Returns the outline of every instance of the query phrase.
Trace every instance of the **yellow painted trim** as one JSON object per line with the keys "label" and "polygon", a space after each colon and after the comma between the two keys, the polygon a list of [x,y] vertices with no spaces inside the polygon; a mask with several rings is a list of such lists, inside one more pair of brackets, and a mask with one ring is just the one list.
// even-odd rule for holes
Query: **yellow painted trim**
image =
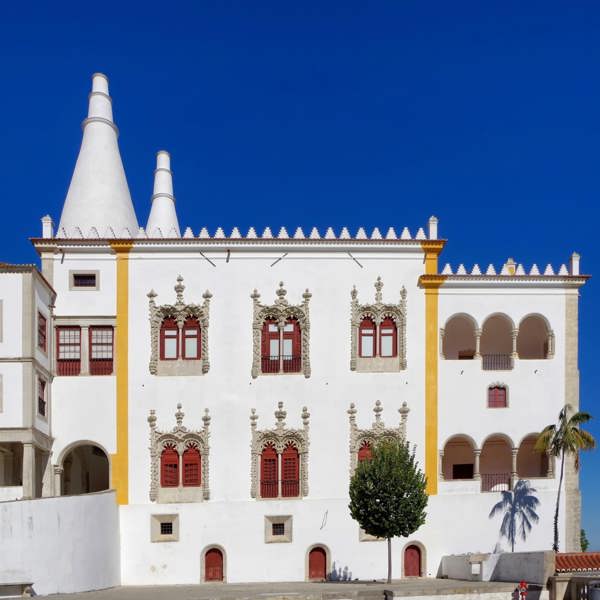
{"label": "yellow painted trim", "polygon": [[116,490],[116,496],[118,504],[128,504],[128,376],[128,341],[129,275],[129,252],[134,244],[130,242],[114,242],[110,244],[116,255],[116,319],[115,336],[116,362],[115,366],[116,382],[116,453],[111,456],[112,468],[112,476],[111,487]]}
{"label": "yellow painted trim", "polygon": [[425,457],[425,474],[427,478],[427,494],[436,496],[438,485],[438,461],[439,457],[438,446],[438,320],[439,289],[446,277],[438,275],[438,258],[444,244],[438,241],[429,241],[421,243],[425,254],[425,275],[421,276],[419,282],[425,293]]}

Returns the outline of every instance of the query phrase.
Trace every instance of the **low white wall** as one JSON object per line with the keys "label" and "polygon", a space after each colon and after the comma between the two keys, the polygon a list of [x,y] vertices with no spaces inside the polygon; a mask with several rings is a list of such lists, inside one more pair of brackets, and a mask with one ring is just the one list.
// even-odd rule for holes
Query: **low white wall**
{"label": "low white wall", "polygon": [[5,486],[0,488],[0,501],[8,501],[17,499],[22,498],[23,494],[23,486]]}
{"label": "low white wall", "polygon": [[36,594],[66,593],[105,588],[120,584],[119,514],[113,491],[87,495],[39,499],[23,501],[0,502],[0,584],[18,582],[32,583]]}

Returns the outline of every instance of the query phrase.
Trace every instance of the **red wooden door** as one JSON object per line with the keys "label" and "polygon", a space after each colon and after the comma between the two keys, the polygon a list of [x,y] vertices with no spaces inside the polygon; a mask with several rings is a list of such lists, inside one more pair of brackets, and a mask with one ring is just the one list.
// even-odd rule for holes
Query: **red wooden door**
{"label": "red wooden door", "polygon": [[421,552],[418,546],[411,545],[406,548],[404,556],[404,573],[405,577],[421,577]]}
{"label": "red wooden door", "polygon": [[215,547],[207,551],[205,555],[205,581],[223,581],[223,556],[221,551]]}
{"label": "red wooden door", "polygon": [[309,580],[326,580],[326,553],[324,549],[320,547],[316,547],[311,550],[309,554]]}

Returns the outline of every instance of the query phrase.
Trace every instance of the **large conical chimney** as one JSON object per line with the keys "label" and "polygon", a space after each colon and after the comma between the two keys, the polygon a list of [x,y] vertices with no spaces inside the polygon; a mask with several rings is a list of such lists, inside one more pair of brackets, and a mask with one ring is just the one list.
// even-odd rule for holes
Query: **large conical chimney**
{"label": "large conical chimney", "polygon": [[151,209],[146,228],[146,232],[149,237],[180,237],[180,232],[178,220],[175,207],[175,199],[173,193],[173,187],[172,172],[170,168],[170,156],[168,152],[162,150],[157,153],[156,168],[154,174],[154,184]]}
{"label": "large conical chimney", "polygon": [[95,228],[101,237],[133,237],[139,229],[129,190],[117,142],[118,131],[113,121],[111,99],[109,95],[108,80],[105,75],[97,73],[92,76],[92,91],[89,97],[89,107],[88,116],[83,122],[83,139],[62,212],[58,233],[70,237],[76,237],[76,227],[87,237],[91,228]]}

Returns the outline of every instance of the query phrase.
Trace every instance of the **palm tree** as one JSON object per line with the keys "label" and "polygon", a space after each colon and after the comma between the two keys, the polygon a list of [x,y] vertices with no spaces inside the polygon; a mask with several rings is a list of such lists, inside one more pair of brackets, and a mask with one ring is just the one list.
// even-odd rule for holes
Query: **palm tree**
{"label": "palm tree", "polygon": [[565,455],[570,454],[578,455],[579,450],[589,450],[595,447],[595,439],[589,432],[582,430],[580,426],[592,418],[590,414],[583,412],[577,412],[569,416],[573,409],[568,403],[560,411],[557,423],[549,425],[542,431],[536,442],[535,449],[541,452],[546,452],[552,457],[561,457],[560,475],[554,519],[554,533],[553,550],[558,552],[559,548],[558,523],[560,497],[564,473]]}
{"label": "palm tree", "polygon": [[502,499],[494,505],[488,517],[493,518],[496,514],[504,513],[500,529],[501,536],[506,537],[511,544],[512,553],[514,552],[515,542],[518,533],[524,542],[532,527],[532,523],[537,523],[539,520],[536,510],[540,503],[537,497],[533,495],[536,491],[527,480],[518,480],[513,491],[501,491]]}

